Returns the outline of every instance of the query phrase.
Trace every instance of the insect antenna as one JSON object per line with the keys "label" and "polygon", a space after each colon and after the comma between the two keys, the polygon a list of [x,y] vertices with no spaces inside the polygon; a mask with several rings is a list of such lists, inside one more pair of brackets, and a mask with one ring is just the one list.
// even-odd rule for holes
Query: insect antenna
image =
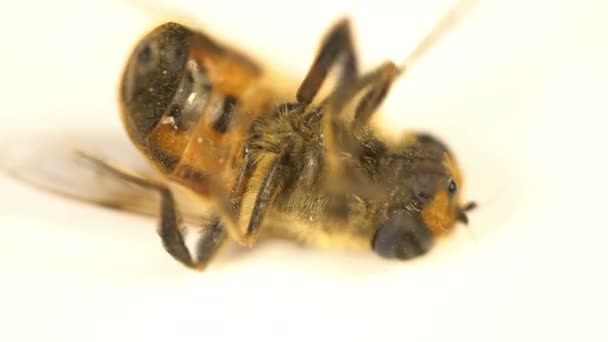
{"label": "insect antenna", "polygon": [[469,221],[466,213],[476,208],[478,203],[474,202],[469,202],[463,207],[458,209],[457,220],[465,225],[465,229],[469,232],[469,235],[474,242],[477,242],[477,239],[475,235],[469,225],[468,226]]}
{"label": "insect antenna", "polygon": [[437,22],[433,27],[415,47],[399,66],[399,74],[402,74],[409,68],[419,60],[443,37],[451,30],[453,29],[462,18],[472,10],[479,0],[463,0],[455,2],[448,10]]}

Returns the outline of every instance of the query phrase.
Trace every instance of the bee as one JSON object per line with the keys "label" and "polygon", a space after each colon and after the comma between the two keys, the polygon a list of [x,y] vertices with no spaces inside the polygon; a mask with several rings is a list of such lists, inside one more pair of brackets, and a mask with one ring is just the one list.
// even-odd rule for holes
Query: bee
{"label": "bee", "polygon": [[[308,72],[299,85],[295,98],[285,100],[278,88],[266,82],[264,70],[250,58],[194,29],[172,22],[161,25],[148,33],[136,44],[123,72],[119,92],[121,117],[129,139],[160,176],[154,177],[123,169],[89,153],[79,152],[78,157],[101,174],[122,184],[159,194],[160,202],[156,210],[140,198],[112,196],[102,199],[89,194],[80,197],[95,203],[143,213],[158,213],[160,220],[158,232],[165,250],[176,260],[193,269],[203,270],[230,240],[251,248],[261,238],[279,238],[319,247],[341,247],[372,251],[384,258],[407,260],[427,253],[437,238],[450,232],[457,222],[468,223],[466,212],[474,207],[474,203],[463,204],[462,191],[463,180],[454,155],[440,140],[426,133],[408,133],[396,143],[383,140],[370,124],[393,84],[408,66],[434,43],[439,32],[446,29],[445,18],[401,66],[387,62],[368,72],[360,73],[349,20],[341,19],[328,31]],[[187,247],[183,224],[199,227],[201,232],[192,248]],[[187,210],[176,201],[177,193],[187,193],[189,197]],[[332,85],[329,93],[321,97],[320,88],[326,84]],[[337,75],[331,84],[330,72],[336,70]]]}

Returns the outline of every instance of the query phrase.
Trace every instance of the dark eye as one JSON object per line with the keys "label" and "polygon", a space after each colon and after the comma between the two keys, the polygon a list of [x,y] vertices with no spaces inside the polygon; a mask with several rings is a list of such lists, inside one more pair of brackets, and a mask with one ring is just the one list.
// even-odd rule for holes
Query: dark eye
{"label": "dark eye", "polygon": [[455,194],[457,192],[458,188],[456,182],[454,180],[450,180],[450,182],[448,186],[448,190],[451,195]]}
{"label": "dark eye", "polygon": [[430,249],[433,243],[433,235],[431,231],[420,217],[416,216],[405,210],[397,210],[385,223],[381,225],[376,234],[372,243],[373,248],[376,253],[385,258],[410,259],[425,253]]}

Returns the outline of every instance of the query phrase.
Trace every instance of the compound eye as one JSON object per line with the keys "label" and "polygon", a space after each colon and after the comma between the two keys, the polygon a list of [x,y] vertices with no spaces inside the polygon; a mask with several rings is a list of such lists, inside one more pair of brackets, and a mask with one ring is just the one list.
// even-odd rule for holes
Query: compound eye
{"label": "compound eye", "polygon": [[431,248],[433,240],[433,236],[431,231],[424,223],[421,218],[405,210],[398,210],[380,227],[376,234],[372,245],[375,252],[381,256],[386,258],[409,259],[424,254]]}
{"label": "compound eye", "polygon": [[451,180],[450,181],[448,187],[448,191],[450,195],[454,195],[458,190],[458,187],[455,181],[453,179]]}

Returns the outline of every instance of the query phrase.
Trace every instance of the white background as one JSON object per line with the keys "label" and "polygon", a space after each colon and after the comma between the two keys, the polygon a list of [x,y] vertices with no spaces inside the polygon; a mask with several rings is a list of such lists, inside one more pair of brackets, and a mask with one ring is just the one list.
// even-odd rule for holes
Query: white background
{"label": "white background", "polygon": [[[481,207],[471,215],[470,233],[461,226],[453,237],[437,245],[430,255],[414,262],[402,263],[385,261],[372,254],[311,250],[275,242],[218,258],[208,270],[200,274],[181,267],[164,252],[154,231],[154,220],[91,207],[33,190],[0,176],[0,341],[105,341],[150,340],[176,341],[245,340],[339,340],[598,341],[608,341],[608,253],[606,128],[608,77],[608,6],[605,1],[526,1],[486,0],[391,90],[380,121],[386,126],[429,130],[446,140],[458,156],[465,172],[467,197],[478,201]],[[0,88],[2,137],[28,137],[27,142],[42,144],[45,132],[97,132],[108,130],[122,133],[116,107],[116,85],[127,54],[138,37],[153,26],[184,11],[206,31],[241,48],[276,69],[302,78],[314,55],[318,40],[336,18],[347,13],[352,17],[363,64],[368,69],[388,58],[399,61],[446,8],[446,1],[366,1],[346,3],[325,1],[274,2],[260,0],[241,4],[216,1],[175,1],[171,11],[163,4],[63,1],[31,3],[3,2],[0,17]]]}

